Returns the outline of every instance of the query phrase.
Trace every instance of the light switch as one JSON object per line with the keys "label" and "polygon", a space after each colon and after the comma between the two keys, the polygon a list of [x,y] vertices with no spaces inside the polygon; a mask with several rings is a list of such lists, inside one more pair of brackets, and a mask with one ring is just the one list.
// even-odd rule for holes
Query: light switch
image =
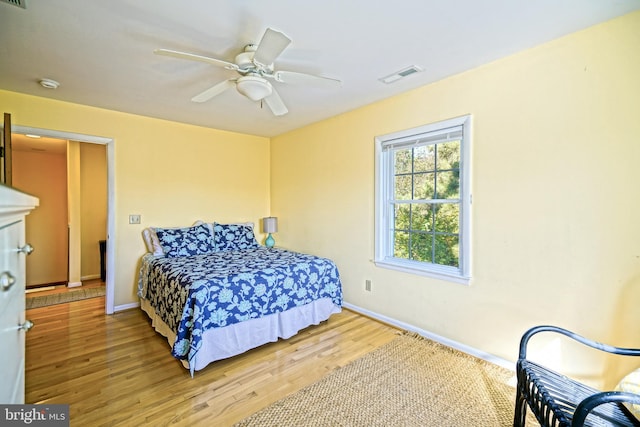
{"label": "light switch", "polygon": [[140,224],[141,222],[141,215],[137,214],[132,214],[130,215],[129,216],[129,224]]}

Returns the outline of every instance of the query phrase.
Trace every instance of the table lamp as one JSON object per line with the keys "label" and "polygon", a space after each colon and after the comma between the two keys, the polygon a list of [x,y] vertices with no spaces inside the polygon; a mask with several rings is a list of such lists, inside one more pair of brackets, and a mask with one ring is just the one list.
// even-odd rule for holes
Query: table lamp
{"label": "table lamp", "polygon": [[277,217],[264,217],[263,220],[263,231],[268,234],[265,243],[266,247],[271,248],[275,245],[275,241],[271,234],[277,232],[278,230]]}

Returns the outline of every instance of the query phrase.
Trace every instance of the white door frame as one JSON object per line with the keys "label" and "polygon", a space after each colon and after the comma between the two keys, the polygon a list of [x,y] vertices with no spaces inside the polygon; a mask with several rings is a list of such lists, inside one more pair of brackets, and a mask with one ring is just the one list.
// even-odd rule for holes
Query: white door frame
{"label": "white door frame", "polygon": [[107,161],[107,240],[106,263],[106,278],[105,282],[106,286],[105,310],[106,314],[113,314],[114,310],[115,250],[114,246],[115,238],[115,179],[114,156],[114,148],[115,142],[113,138],[45,129],[23,126],[12,124],[12,133],[31,134],[60,139],[99,144],[106,145]]}

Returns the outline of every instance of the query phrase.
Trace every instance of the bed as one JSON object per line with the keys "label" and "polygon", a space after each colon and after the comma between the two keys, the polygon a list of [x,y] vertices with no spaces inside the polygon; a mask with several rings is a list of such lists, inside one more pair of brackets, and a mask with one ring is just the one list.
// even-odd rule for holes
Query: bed
{"label": "bed", "polygon": [[189,369],[192,376],[212,362],[234,356],[266,343],[289,338],[308,326],[318,324],[341,310],[342,292],[339,273],[334,262],[328,259],[277,248],[267,248],[256,243],[251,224],[202,224],[176,229],[146,229],[145,241],[149,252],[142,257],[137,288],[142,310],[151,318],[152,326],[170,342],[172,355],[181,361]]}

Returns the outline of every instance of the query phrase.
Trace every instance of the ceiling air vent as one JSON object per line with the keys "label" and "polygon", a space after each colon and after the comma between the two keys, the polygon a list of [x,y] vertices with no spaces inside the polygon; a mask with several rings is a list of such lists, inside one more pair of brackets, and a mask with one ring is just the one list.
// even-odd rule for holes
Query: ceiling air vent
{"label": "ceiling air vent", "polygon": [[19,7],[26,9],[26,0],[0,0],[2,2],[6,3]]}
{"label": "ceiling air vent", "polygon": [[388,84],[415,73],[423,71],[421,67],[414,65],[406,68],[385,77],[378,79],[381,81]]}

